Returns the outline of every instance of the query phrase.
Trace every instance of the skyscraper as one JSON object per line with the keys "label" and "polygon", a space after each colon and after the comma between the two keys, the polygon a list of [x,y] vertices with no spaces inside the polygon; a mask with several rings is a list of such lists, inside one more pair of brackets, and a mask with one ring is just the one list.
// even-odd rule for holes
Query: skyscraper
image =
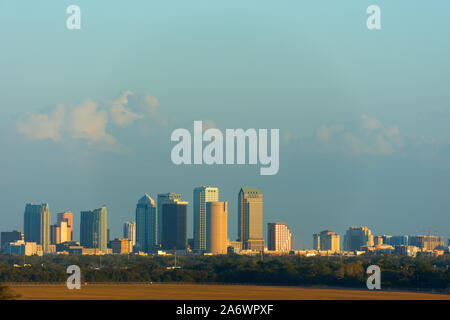
{"label": "skyscraper", "polygon": [[227,226],[228,204],[227,202],[212,201],[206,203],[207,221],[207,251],[214,254],[227,254],[227,244],[228,240],[227,233]]}
{"label": "skyscraper", "polygon": [[54,245],[66,242],[68,241],[67,238],[69,234],[67,230],[68,230],[66,221],[60,221],[58,224],[50,226],[50,234],[51,244],[55,244]]}
{"label": "skyscraper", "polygon": [[162,229],[161,240],[162,248],[166,250],[186,250],[187,246],[187,208],[188,202],[177,199],[173,199],[165,202],[162,206]]}
{"label": "skyscraper", "polygon": [[136,244],[141,251],[148,253],[154,252],[157,244],[157,210],[155,205],[155,201],[146,193],[138,202],[136,209]]}
{"label": "skyscraper", "polygon": [[292,250],[293,244],[292,246],[293,240],[292,233],[288,227],[285,223],[268,223],[267,239],[268,243],[268,250],[277,251],[284,251],[284,252]]}
{"label": "skyscraper", "polygon": [[373,236],[371,230],[364,226],[362,227],[350,227],[347,231],[344,237],[344,250],[351,251],[361,250],[361,247],[365,246],[370,247],[374,245]]}
{"label": "skyscraper", "polygon": [[73,213],[69,211],[65,211],[67,212],[62,212],[57,214],[57,223],[59,226],[61,222],[64,221],[67,223],[67,241],[72,241],[73,239]]}
{"label": "skyscraper", "polygon": [[98,249],[103,252],[107,252],[107,211],[106,206],[102,206],[102,207],[94,210],[81,212],[80,235],[80,244],[85,247],[90,248],[94,248]]}
{"label": "skyscraper", "polygon": [[264,251],[263,228],[263,195],[259,188],[241,188],[238,199],[238,241],[242,242],[243,249],[259,251]]}
{"label": "skyscraper", "polygon": [[206,229],[207,225],[206,208],[206,203],[212,201],[219,201],[219,191],[217,187],[206,186],[202,186],[194,189],[194,250],[200,251],[204,251],[207,249],[206,244]]}
{"label": "skyscraper", "polygon": [[124,238],[130,240],[131,250],[133,247],[136,243],[136,223],[134,222],[132,223],[127,221],[127,222],[124,223],[123,230],[123,234]]}
{"label": "skyscraper", "polygon": [[50,212],[48,204],[44,203],[45,204],[26,204],[24,216],[24,237],[26,242],[35,242],[42,246],[43,252],[48,252],[48,247],[50,243]]}
{"label": "skyscraper", "polygon": [[337,234],[329,230],[324,230],[318,234],[314,234],[313,237],[313,250],[330,251],[336,252],[340,251],[340,238],[339,234]]}
{"label": "skyscraper", "polygon": [[165,203],[172,203],[172,200],[177,199],[181,200],[181,194],[170,192],[168,193],[164,194],[158,194],[157,199],[157,230],[158,236],[157,243],[159,244],[163,241],[161,240],[162,226],[162,220],[163,222],[162,215],[163,211],[161,206]]}

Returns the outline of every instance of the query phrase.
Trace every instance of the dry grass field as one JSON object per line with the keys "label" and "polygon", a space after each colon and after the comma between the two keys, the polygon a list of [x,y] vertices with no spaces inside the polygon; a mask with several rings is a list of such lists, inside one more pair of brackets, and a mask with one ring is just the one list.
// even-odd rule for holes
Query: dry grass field
{"label": "dry grass field", "polygon": [[311,288],[286,287],[274,286],[228,285],[182,284],[95,284],[83,285],[80,290],[68,290],[65,284],[45,284],[41,285],[33,284],[9,284],[8,286],[21,296],[20,299],[33,300],[109,300],[113,299],[126,300],[197,300],[270,300],[375,300],[450,300],[450,295],[442,294],[390,291],[380,291],[337,289]]}

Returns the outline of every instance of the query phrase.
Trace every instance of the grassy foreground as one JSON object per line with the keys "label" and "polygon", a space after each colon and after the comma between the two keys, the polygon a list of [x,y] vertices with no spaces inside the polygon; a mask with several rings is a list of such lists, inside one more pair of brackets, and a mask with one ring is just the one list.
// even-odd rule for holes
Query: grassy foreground
{"label": "grassy foreground", "polygon": [[228,299],[233,300],[245,299],[252,300],[342,300],[364,300],[369,299],[386,300],[450,300],[450,295],[442,294],[408,292],[390,291],[380,291],[314,288],[307,288],[272,286],[230,285],[186,284],[95,284],[83,285],[80,290],[68,290],[65,284],[8,284],[16,293],[21,295],[19,299],[32,300],[66,300],[103,299],[107,300],[116,299],[125,300],[129,299],[142,300],[152,300],[156,299],[169,300],[224,300]]}

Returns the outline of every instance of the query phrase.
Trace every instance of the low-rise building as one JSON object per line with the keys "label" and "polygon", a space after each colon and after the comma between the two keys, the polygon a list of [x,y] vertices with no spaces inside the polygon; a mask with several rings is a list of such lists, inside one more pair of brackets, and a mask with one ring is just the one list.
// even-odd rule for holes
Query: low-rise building
{"label": "low-rise building", "polygon": [[4,247],[4,251],[6,254],[17,255],[21,255],[30,256],[35,255],[42,256],[43,254],[42,246],[34,242],[26,242],[22,240],[18,240],[18,241],[7,243]]}
{"label": "low-rise building", "polygon": [[115,254],[127,254],[131,252],[132,252],[132,244],[129,239],[117,238],[116,239],[111,241],[111,245],[112,253]]}

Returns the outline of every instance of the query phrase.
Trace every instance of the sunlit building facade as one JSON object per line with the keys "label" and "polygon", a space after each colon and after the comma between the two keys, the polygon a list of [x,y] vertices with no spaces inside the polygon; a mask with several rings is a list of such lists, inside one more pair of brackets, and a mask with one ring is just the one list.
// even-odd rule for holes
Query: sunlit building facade
{"label": "sunlit building facade", "polygon": [[228,239],[227,235],[228,211],[228,202],[211,201],[206,203],[207,219],[207,252],[214,254],[227,254]]}
{"label": "sunlit building facade", "polygon": [[279,251],[288,252],[293,249],[293,236],[291,231],[285,223],[268,223],[267,235],[267,239],[268,243],[267,244],[268,250],[273,251]]}
{"label": "sunlit building facade", "polygon": [[107,251],[107,210],[105,205],[100,208],[88,211],[81,211],[80,234],[80,242],[82,247],[97,249],[104,253],[108,252]]}
{"label": "sunlit building facade", "polygon": [[138,202],[136,209],[136,244],[140,251],[147,253],[151,253],[156,250],[157,240],[157,210],[155,202],[148,194],[145,194]]}
{"label": "sunlit building facade", "polygon": [[47,253],[49,248],[50,242],[50,211],[49,206],[46,202],[42,204],[26,204],[24,216],[24,238],[25,242],[34,242],[39,245],[41,245],[43,251]]}
{"label": "sunlit building facade", "polygon": [[241,241],[243,246],[243,250],[264,251],[263,228],[263,195],[259,188],[241,188],[238,198],[238,241]]}
{"label": "sunlit building facade", "polygon": [[356,251],[361,250],[362,247],[373,247],[374,243],[373,236],[371,230],[364,226],[362,227],[350,227],[347,231],[344,237],[344,250],[351,251]]}
{"label": "sunlit building facade", "polygon": [[194,250],[199,251],[207,251],[207,236],[206,232],[207,226],[206,203],[212,201],[219,201],[219,189],[216,187],[206,186],[202,186],[194,189],[194,230]]}

